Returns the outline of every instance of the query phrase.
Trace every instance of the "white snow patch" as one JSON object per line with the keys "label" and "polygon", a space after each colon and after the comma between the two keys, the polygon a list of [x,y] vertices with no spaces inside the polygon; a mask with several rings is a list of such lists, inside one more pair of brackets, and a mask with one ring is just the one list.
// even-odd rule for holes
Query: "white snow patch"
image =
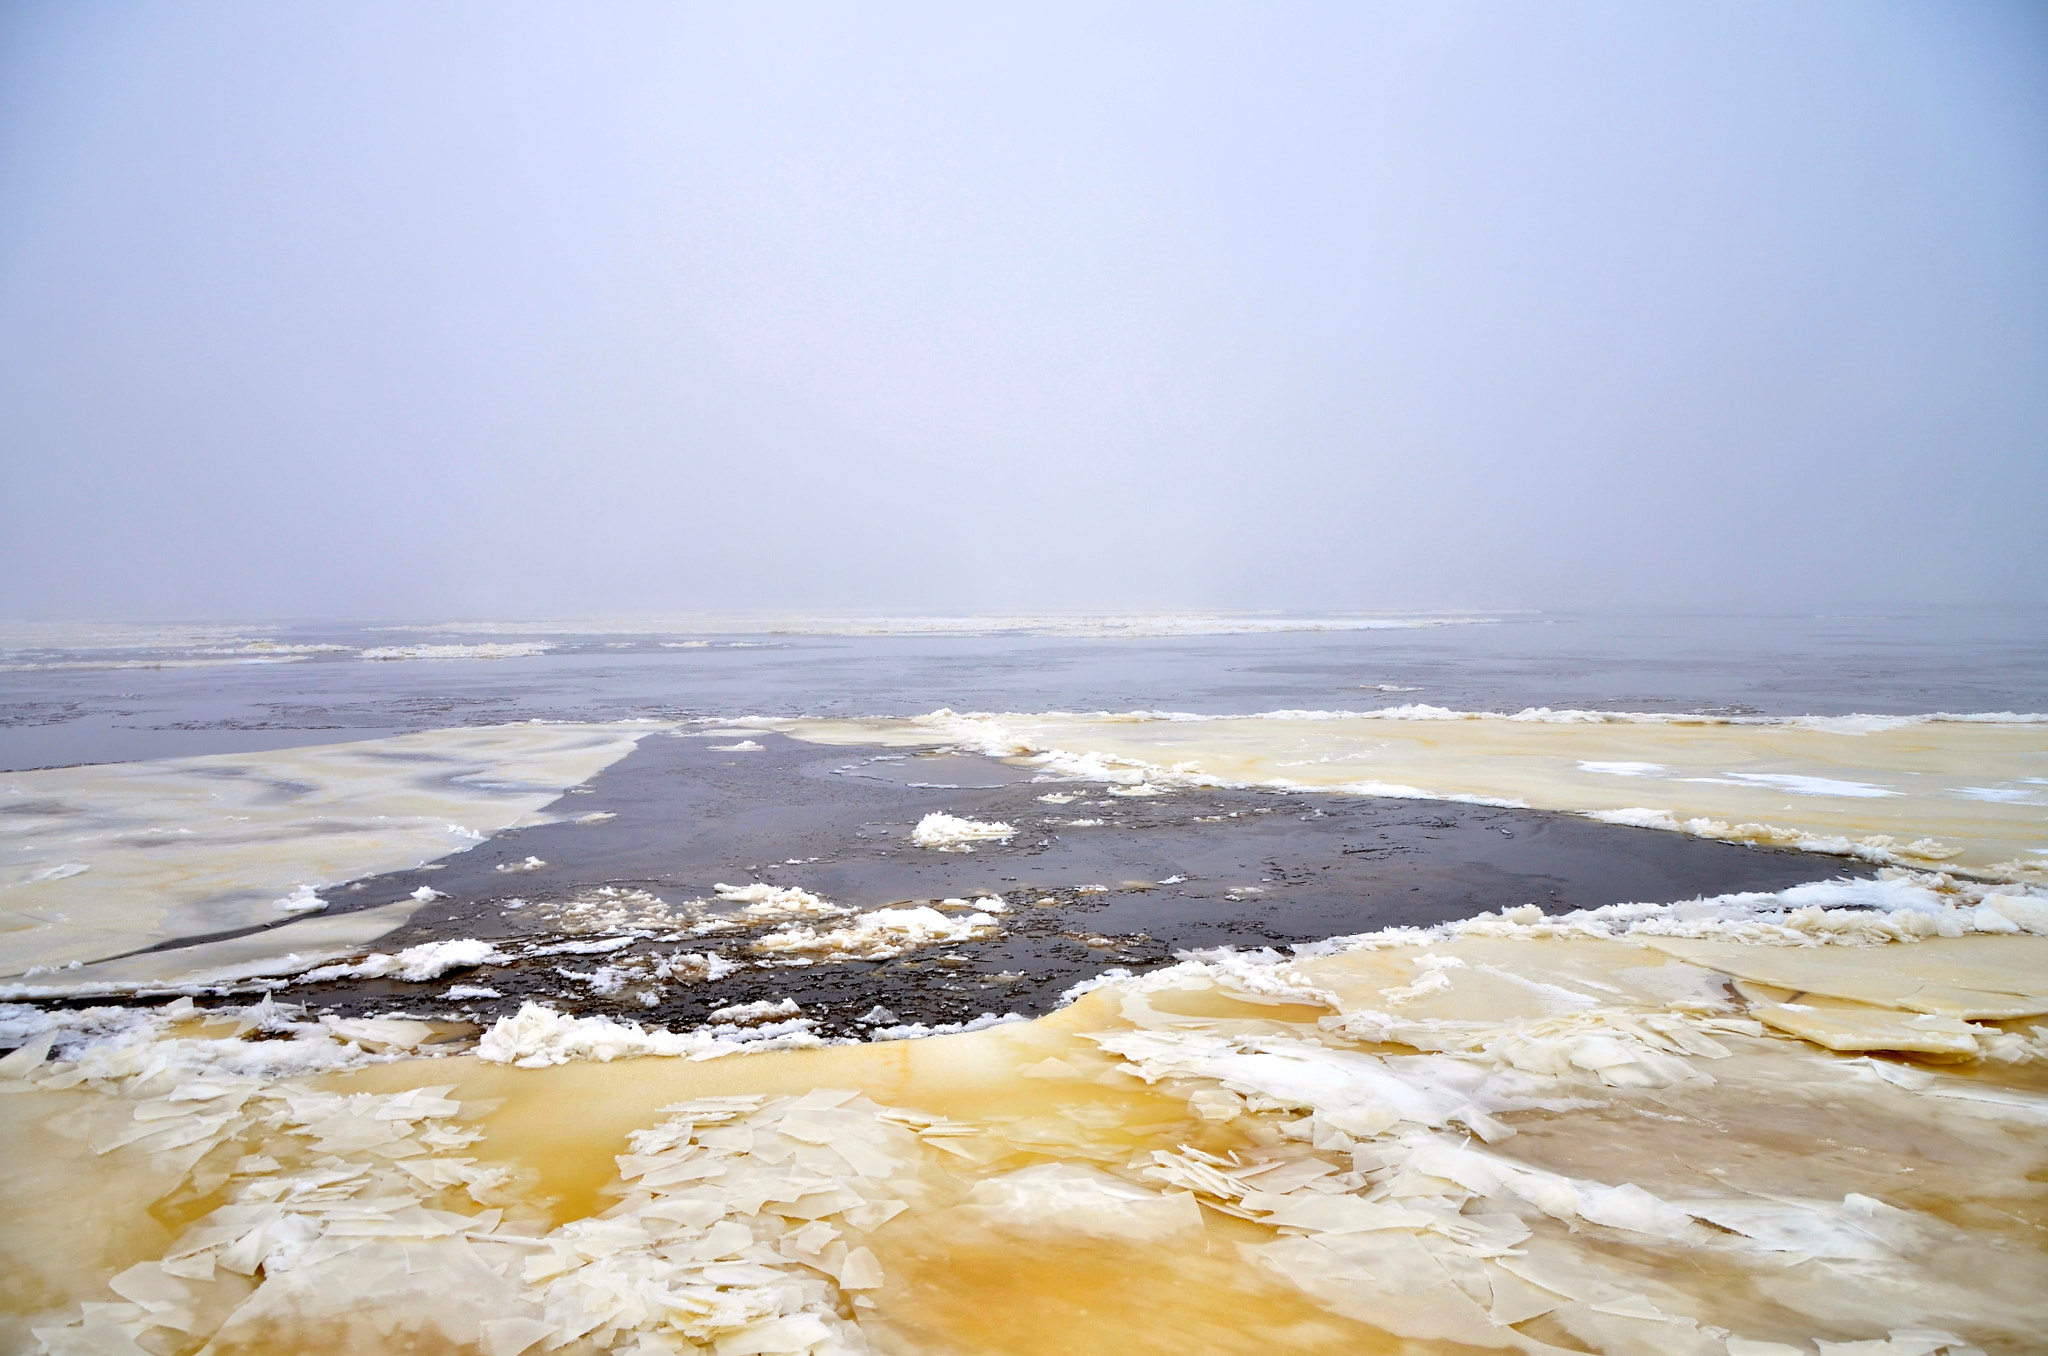
{"label": "white snow patch", "polygon": [[482,1060],[531,1068],[563,1064],[573,1059],[594,1059],[604,1062],[622,1058],[661,1056],[703,1059],[749,1050],[815,1047],[823,1043],[803,1021],[759,1027],[742,1034],[737,1027],[716,1033],[703,1031],[676,1033],[598,1017],[572,1017],[529,1001],[515,1015],[499,1019],[480,1039],[475,1054]]}
{"label": "white snow patch", "polygon": [[915,846],[942,851],[972,852],[971,844],[980,841],[1006,841],[1017,832],[1011,825],[1001,822],[985,822],[954,816],[941,812],[933,812],[923,817],[912,832],[911,841]]}
{"label": "white snow patch", "polygon": [[929,906],[880,910],[858,915],[845,926],[821,932],[809,926],[792,924],[757,939],[752,948],[756,953],[771,956],[846,959],[888,959],[916,947],[963,942],[997,935],[1000,926],[992,915],[978,911],[962,917],[950,917]]}
{"label": "white snow patch", "polygon": [[1729,779],[1740,782],[1767,786],[1797,795],[1872,798],[1894,796],[1902,793],[1872,784],[1801,774],[1746,773],[1729,773]]}
{"label": "white snow patch", "polygon": [[41,869],[30,873],[26,878],[27,883],[33,883],[70,878],[90,870],[89,864],[72,862]]}
{"label": "white snow patch", "polygon": [[870,1041],[893,1041],[978,1031],[997,1026],[1030,1021],[1024,1015],[1012,1012],[1000,1015],[987,1013],[963,1022],[934,1025],[911,1023],[876,1028],[870,1032]]}
{"label": "white snow patch", "polygon": [[764,883],[737,886],[720,883],[714,886],[718,900],[745,904],[742,913],[755,918],[774,918],[798,916],[831,917],[843,916],[851,912],[799,887],[779,887]]}
{"label": "white snow patch", "polygon": [[726,1006],[713,1010],[710,1015],[714,1021],[747,1024],[756,1023],[772,1018],[783,1018],[801,1015],[801,1007],[792,999],[786,997],[778,1001],[764,1000]]}
{"label": "white snow patch", "polygon": [[317,912],[328,907],[328,902],[317,895],[313,887],[302,883],[287,896],[274,901],[273,907],[283,912],[292,913],[304,913]]}
{"label": "white snow patch", "polygon": [[1952,789],[1949,794],[1968,799],[1994,803],[2029,804],[2040,804],[2039,793],[2018,787],[1958,787]]}
{"label": "white snow patch", "polygon": [[306,972],[301,978],[304,983],[349,978],[393,978],[407,982],[423,982],[441,977],[448,971],[507,961],[512,958],[500,952],[489,942],[476,939],[460,939],[425,943],[402,950],[395,954],[373,953],[357,964],[324,967]]}
{"label": "white snow patch", "polygon": [[1000,895],[985,895],[972,898],[946,898],[936,901],[936,907],[943,909],[966,910],[979,910],[992,914],[1000,914],[1008,911],[1007,901]]}
{"label": "white snow patch", "polygon": [[1587,817],[1600,822],[1622,826],[1670,831],[1674,832],[1681,831],[1682,827],[1669,811],[1645,807],[1627,807],[1613,810],[1599,810],[1587,812]]}

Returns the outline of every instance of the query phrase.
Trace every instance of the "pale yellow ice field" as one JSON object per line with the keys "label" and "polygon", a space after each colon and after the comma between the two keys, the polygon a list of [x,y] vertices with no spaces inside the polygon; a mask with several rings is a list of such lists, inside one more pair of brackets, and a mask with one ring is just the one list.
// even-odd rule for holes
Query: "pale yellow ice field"
{"label": "pale yellow ice field", "polygon": [[1896,865],[1945,864],[2000,880],[2048,879],[2048,719],[1858,717],[1752,720],[1535,712],[1508,717],[1412,707],[1378,714],[1280,713],[1231,717],[1157,715],[963,715],[944,711],[908,720],[761,722],[793,736],[821,742],[956,746],[1040,763],[1053,773],[1167,787],[1201,782],[1480,801],[1587,814],[1621,824],[1830,851]]}
{"label": "pale yellow ice field", "polygon": [[[648,724],[530,724],[437,731],[260,753],[217,755],[0,774],[0,977],[19,976],[31,968],[88,964],[173,938],[209,934],[317,911],[318,888],[377,873],[416,866],[531,819],[549,802],[620,758],[656,726]],[[321,921],[303,929],[311,951],[359,945],[404,921],[386,914]],[[298,924],[271,934],[269,955],[291,951],[302,929]],[[140,978],[150,962],[135,961],[114,978]],[[180,955],[162,963],[187,966],[198,958]],[[85,977],[70,971],[47,982]]]}
{"label": "pale yellow ice field", "polygon": [[[651,1041],[631,1028],[526,1010],[473,1046],[456,1031],[415,1022],[306,1023],[171,1011],[48,1062],[39,1043],[0,1065],[5,1337],[16,1349],[60,1353],[684,1352],[748,1353],[1595,1352],[1608,1356],[1876,1356],[2030,1352],[2048,1319],[2048,1046],[2031,1020],[1939,1020],[1969,1035],[1937,1064],[1841,1053],[1783,1033],[1763,1010],[1813,1008],[1797,986],[1752,997],[1684,943],[1768,957],[1779,982],[1830,987],[1860,968],[1865,1001],[1930,966],[1989,1011],[2048,1013],[2048,937],[2018,932],[1923,939],[1884,913],[1774,923],[1671,915],[1544,921],[1531,912],[1365,942],[1290,968],[1224,957],[1103,986],[1053,1017],[957,1037],[697,1059],[633,1056]],[[1912,1008],[1837,1001],[1877,1036],[1919,1020]],[[2048,930],[2048,903],[2011,897],[2010,912]]]}

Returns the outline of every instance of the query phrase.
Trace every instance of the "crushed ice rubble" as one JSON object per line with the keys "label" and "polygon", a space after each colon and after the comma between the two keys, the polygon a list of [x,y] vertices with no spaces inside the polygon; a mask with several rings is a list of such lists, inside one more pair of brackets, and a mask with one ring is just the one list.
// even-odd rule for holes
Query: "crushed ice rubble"
{"label": "crushed ice rubble", "polygon": [[[1151,1150],[1123,1168],[1060,1160],[999,1172],[975,1141],[1005,1133],[822,1088],[798,1097],[714,1096],[668,1106],[617,1161],[623,1196],[604,1213],[546,1229],[521,1205],[514,1171],[462,1153],[483,1136],[445,1085],[344,1096],[298,1080],[369,1061],[419,1057],[434,1029],[402,1018],[295,1020],[275,1005],[200,1013],[187,999],[158,1010],[0,1008],[0,1090],[89,1089],[101,1100],[69,1125],[98,1154],[142,1155],[174,1177],[238,1140],[258,1147],[214,1171],[223,1204],[109,1283],[116,1298],[36,1323],[37,1350],[55,1356],[133,1353],[152,1327],[228,1344],[278,1321],[348,1323],[405,1321],[492,1356],[581,1347],[622,1352],[831,1353],[867,1351],[857,1320],[887,1276],[866,1237],[895,1215],[959,1203],[1001,1228],[1036,1223],[1142,1243],[1200,1229],[1204,1207],[1277,1229],[1241,1254],[1339,1312],[1368,1297],[1371,1321],[1401,1336],[1550,1351],[1509,1326],[1554,1313],[1603,1351],[1783,1356],[1806,1348],[1751,1341],[1659,1308],[1657,1282],[1634,1284],[1540,1230],[1550,1220],[1777,1271],[1798,1257],[1842,1267],[1897,1268],[1956,1227],[1852,1192],[1836,1203],[1730,1194],[1685,1200],[1536,1168],[1498,1153],[1511,1111],[1582,1109],[1599,1090],[1698,1086],[1735,1042],[1768,1034],[1737,1007],[1670,1001],[1661,1011],[1585,999],[1543,1018],[1471,1023],[1348,1010],[1276,955],[1210,951],[1141,977],[1110,976],[1075,989],[1119,994],[1127,1028],[1081,1036],[1146,1084],[1185,1088],[1193,1117],[1282,1116],[1275,1153],[1249,1162],[1184,1146]],[[1711,939],[1767,948],[1877,948],[1973,934],[2048,934],[2048,898],[1904,875],[1662,906],[1625,905],[1548,918],[1534,908],[1299,947],[1297,959],[1473,939]],[[820,1042],[777,1023],[675,1034],[528,1006],[484,1032],[475,1055],[524,1067],[659,1054],[694,1058]],[[1993,1122],[2048,1125],[2048,1099],[1857,1059],[1817,1066],[1846,1087],[1940,1097]],[[1309,1035],[1205,1033],[1150,1006],[1155,994],[1205,986],[1263,1001],[1337,1009]],[[1823,1356],[1969,1356],[1977,1348],[1944,1329],[1893,1325],[1885,1338],[1817,1345]],[[1463,961],[1425,956],[1410,987],[1381,994],[1390,1009],[1443,989]],[[2048,1055],[2042,1036],[1986,1035],[1980,1054],[2017,1063]],[[1325,1041],[1409,1042],[1416,1055],[1384,1056]],[[1056,1057],[1023,1077],[1078,1077]],[[172,1028],[202,1017],[225,1029],[179,1036]],[[728,1016],[760,1022],[781,1008]]]}
{"label": "crushed ice rubble", "polygon": [[[739,886],[719,883],[714,897],[673,904],[645,890],[605,886],[563,901],[506,900],[505,911],[524,913],[543,929],[573,938],[563,942],[528,936],[494,943],[468,937],[421,943],[390,953],[371,951],[359,959],[314,965],[322,957],[287,954],[220,974],[163,982],[0,985],[0,1001],[152,995],[225,996],[228,988],[277,990],[299,984],[370,978],[392,978],[415,983],[438,979],[454,971],[546,957],[608,954],[644,941],[665,943],[766,927],[743,945],[754,964],[766,967],[808,966],[842,961],[891,959],[911,950],[988,939],[999,935],[1007,903],[999,893],[944,899],[923,905],[885,907],[859,912],[802,889],[762,883]],[[630,989],[643,1006],[655,1007],[666,984],[714,981],[745,967],[747,961],[711,951],[638,954],[585,972],[556,967],[561,977],[585,983],[597,997]],[[727,915],[706,912],[711,902],[743,906]],[[415,898],[437,897],[438,892],[422,889]]]}
{"label": "crushed ice rubble", "polygon": [[[406,1318],[495,1356],[587,1338],[600,1350],[633,1333],[666,1334],[746,1353],[866,1350],[843,1311],[884,1280],[880,1264],[858,1237],[934,1193],[923,1144],[974,1129],[875,1104],[850,1090],[819,1089],[800,1097],[718,1096],[668,1106],[662,1123],[634,1134],[617,1167],[628,1193],[612,1210],[540,1233],[519,1216],[513,1170],[461,1154],[485,1132],[460,1123],[451,1084],[386,1095],[323,1093],[278,1077],[311,1075],[361,1058],[353,1041],[416,1047],[426,1028],[397,1020],[302,1024],[291,1042],[243,1043],[246,1030],[290,1028],[270,1010],[241,1014],[223,1039],[162,1038],[162,1027],[197,1015],[187,1000],[159,1015],[86,1015],[69,1033],[99,1032],[57,1063],[44,1064],[55,1025],[0,1063],[9,1090],[89,1086],[109,1100],[84,1131],[96,1153],[147,1152],[159,1167],[190,1169],[220,1144],[260,1136],[265,1153],[241,1156],[218,1184],[226,1202],[190,1226],[158,1260],[134,1264],[109,1283],[120,1302],[88,1305],[78,1321],[35,1326],[39,1350],[64,1356],[141,1351],[135,1340],[154,1327],[230,1343],[283,1316],[347,1322],[373,1296],[383,1323]],[[642,1340],[633,1351],[674,1351]]]}

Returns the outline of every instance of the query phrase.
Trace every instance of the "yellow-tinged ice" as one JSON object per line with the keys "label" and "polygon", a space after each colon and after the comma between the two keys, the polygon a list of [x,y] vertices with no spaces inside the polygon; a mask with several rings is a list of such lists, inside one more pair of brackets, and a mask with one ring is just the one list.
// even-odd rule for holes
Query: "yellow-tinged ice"
{"label": "yellow-tinged ice", "polygon": [[1140,714],[968,716],[945,711],[909,720],[762,722],[796,737],[830,743],[951,744],[1006,756],[1033,757],[1056,773],[1166,785],[1205,781],[1369,794],[1476,800],[1595,815],[1617,823],[1844,853],[1897,864],[1945,863],[2004,880],[2048,879],[2048,719],[1853,718],[1768,721],[1536,712],[1507,716],[1406,708],[1394,714],[1283,713],[1209,718]]}
{"label": "yellow-tinged ice", "polygon": [[[2039,1034],[2024,1023],[1970,1027],[1976,1057],[1960,1065],[1843,1057],[1756,1019],[1806,992],[1734,980],[1719,962],[1761,953],[1802,986],[1868,965],[1867,994],[1908,999],[1917,967],[1973,992],[2003,992],[2043,969],[2048,937],[1737,943],[1681,960],[1663,937],[1517,913],[1419,934],[1382,934],[1293,965],[1228,953],[1100,987],[1052,1017],[949,1038],[702,1059],[634,1058],[525,1067],[463,1055],[362,1064],[344,1040],[388,1050],[438,1038],[424,1023],[289,1025],[262,1011],[231,1021],[175,1012],[50,1062],[37,1047],[0,1064],[0,1118],[18,1152],[0,1166],[7,1330],[21,1349],[72,1352],[717,1352],[1438,1352],[1757,1353],[2026,1353],[2048,1318],[2048,1093]],[[538,1019],[516,1041],[549,1039]]]}
{"label": "yellow-tinged ice", "polygon": [[[527,724],[439,731],[274,751],[0,774],[0,948],[0,977],[119,956],[166,940],[248,927],[319,909],[318,886],[422,864],[531,818],[541,807],[626,754],[652,724]],[[404,920],[399,915],[365,936],[366,919],[336,920],[304,931],[333,934],[298,949],[354,950]],[[204,957],[126,962],[109,982],[180,975]],[[275,931],[265,943],[272,956],[294,950],[299,925]],[[44,982],[95,982],[94,970],[69,970]],[[219,956],[224,970],[247,957],[231,950]]]}
{"label": "yellow-tinged ice", "polygon": [[1847,947],[1778,948],[1694,938],[1647,938],[1647,943],[1678,958],[1745,979],[1831,997],[1956,1018],[1997,1019],[2028,1017],[2048,1013],[2048,937],[1980,935],[1952,939],[1939,948],[1885,947],[1870,949]]}
{"label": "yellow-tinged ice", "polygon": [[[481,1035],[405,1018],[305,1021],[276,1011],[0,1011],[20,1048],[0,1069],[0,1350],[67,1356],[269,1353],[766,1353],[1595,1352],[1605,1356],[1956,1356],[2037,1351],[2048,1305],[2048,898],[1897,873],[1887,880],[1545,919],[1535,908],[1330,945],[1297,962],[1223,952],[1100,987],[1049,1018],[931,1040],[742,1054],[711,1033],[657,1033],[530,1008]],[[1449,752],[1438,758],[1400,721],[1366,727],[1447,795],[1498,758],[1501,797],[1587,810],[1576,774],[1725,798],[1757,791],[1737,773],[1887,789],[1911,771],[2013,796],[1997,802],[1938,792],[1833,796],[1857,814],[1915,801],[1885,854],[1995,866],[1991,837],[1937,829],[1950,801],[2022,811],[2041,735],[2037,726],[1687,726],[1497,721],[1413,721]],[[170,774],[81,768],[78,815],[100,814],[104,857],[49,855],[58,867],[151,858],[141,823],[105,828],[158,785],[193,807],[213,780],[240,789],[192,869],[183,899],[226,898],[203,870],[257,872],[249,906],[291,899],[294,886],[434,856],[449,795],[516,817],[622,752],[643,727],[519,727],[460,755],[444,736],[293,763],[298,785],[260,789],[246,757]],[[1358,787],[1305,773],[1327,720],[1253,718],[1193,754],[1166,739],[1230,723],[1077,721],[1029,739],[949,717],[878,725],[794,727],[807,737],[956,743],[1151,787],[1182,778]],[[405,845],[406,860],[301,871],[308,820],[339,808],[366,858]],[[1780,817],[1779,828],[1871,851],[1872,821]],[[1925,738],[1921,767],[1859,740]],[[1584,772],[1579,763],[1658,763],[1661,773]],[[94,875],[57,872],[9,892],[76,885]],[[517,788],[447,786],[460,771]]]}
{"label": "yellow-tinged ice", "polygon": [[1984,1027],[1952,1017],[1880,1007],[1810,992],[1737,981],[1738,990],[1751,1000],[1751,1014],[1767,1026],[1839,1052],[1878,1051],[1974,1059],[1981,1055]]}

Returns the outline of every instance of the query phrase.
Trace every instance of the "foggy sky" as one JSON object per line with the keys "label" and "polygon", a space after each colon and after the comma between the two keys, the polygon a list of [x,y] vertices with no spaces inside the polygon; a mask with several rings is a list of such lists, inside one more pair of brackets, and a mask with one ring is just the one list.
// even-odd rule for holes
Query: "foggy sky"
{"label": "foggy sky", "polygon": [[1749,609],[2048,600],[2048,8],[2023,4],[955,5],[13,4],[0,9],[0,616],[460,616],[753,609],[1400,608],[1686,604]]}

